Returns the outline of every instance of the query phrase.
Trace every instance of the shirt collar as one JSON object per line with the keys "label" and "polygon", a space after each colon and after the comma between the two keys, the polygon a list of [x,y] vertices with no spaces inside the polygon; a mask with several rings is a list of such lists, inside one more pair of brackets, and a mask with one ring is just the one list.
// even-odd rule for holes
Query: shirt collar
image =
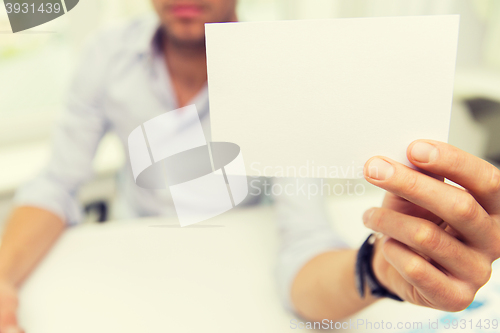
{"label": "shirt collar", "polygon": [[150,56],[159,51],[160,47],[162,29],[161,31],[161,23],[156,15],[151,15],[137,22],[137,32],[132,39],[129,44],[132,50],[140,56]]}

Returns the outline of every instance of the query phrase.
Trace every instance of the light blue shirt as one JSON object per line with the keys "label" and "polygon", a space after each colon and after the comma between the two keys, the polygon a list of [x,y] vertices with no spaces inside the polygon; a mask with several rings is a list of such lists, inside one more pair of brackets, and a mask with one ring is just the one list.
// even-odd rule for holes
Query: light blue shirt
{"label": "light blue shirt", "polygon": [[[16,205],[28,205],[43,208],[56,214],[66,221],[68,225],[75,225],[82,220],[81,208],[75,196],[81,184],[92,177],[92,161],[101,138],[109,131],[115,132],[126,148],[128,136],[135,128],[153,117],[178,108],[167,67],[156,43],[159,24],[156,19],[139,19],[125,26],[104,32],[88,45],[69,90],[63,115],[54,133],[50,162],[41,174],[18,191],[15,200]],[[286,305],[291,308],[289,296],[291,285],[296,274],[305,263],[322,252],[346,246],[331,229],[322,197],[297,191],[296,195],[279,195],[274,198],[281,244],[277,266],[277,280],[280,293]],[[115,218],[129,218],[149,216],[175,216],[175,210],[169,191],[147,190],[135,185],[129,162],[119,174],[119,185]],[[188,104],[196,104],[207,142],[211,142],[207,85]],[[284,187],[288,184],[295,186],[320,181],[304,179],[279,179],[274,181]],[[249,195],[241,205],[255,204],[262,198],[256,195]],[[183,130],[179,123],[170,128],[172,135]],[[250,188],[250,194],[257,189],[255,183]]]}

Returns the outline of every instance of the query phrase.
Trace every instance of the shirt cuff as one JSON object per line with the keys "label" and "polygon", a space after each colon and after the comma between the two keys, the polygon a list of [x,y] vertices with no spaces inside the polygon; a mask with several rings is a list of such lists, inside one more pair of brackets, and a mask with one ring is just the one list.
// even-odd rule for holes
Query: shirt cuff
{"label": "shirt cuff", "polygon": [[69,226],[77,224],[82,220],[82,212],[81,208],[77,203],[75,197],[60,186],[44,177],[39,177],[29,182],[17,190],[13,203],[17,206],[32,206],[44,209],[53,213],[62,219]]}

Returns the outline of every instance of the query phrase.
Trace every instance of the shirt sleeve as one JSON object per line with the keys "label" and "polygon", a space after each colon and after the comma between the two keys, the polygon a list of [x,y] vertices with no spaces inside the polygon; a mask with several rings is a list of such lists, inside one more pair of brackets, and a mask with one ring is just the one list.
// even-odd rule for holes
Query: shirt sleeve
{"label": "shirt sleeve", "polygon": [[18,189],[13,202],[17,206],[33,206],[45,209],[52,212],[60,217],[69,225],[78,223],[82,218],[81,208],[77,202],[76,197],[77,190],[82,183],[90,178],[92,174],[92,161],[99,142],[105,132],[107,125],[101,106],[104,93],[105,73],[109,59],[109,34],[103,34],[88,43],[69,88],[63,112],[53,133],[51,147],[51,156],[48,164],[38,176]]}
{"label": "shirt sleeve", "polygon": [[336,249],[348,248],[347,244],[332,228],[325,205],[325,197],[320,193],[325,180],[321,179],[289,178],[281,178],[274,181],[275,186],[279,186],[281,193],[274,196],[278,223],[278,231],[280,238],[280,243],[276,268],[276,277],[280,296],[286,308],[291,311],[295,312],[290,296],[292,284],[297,274],[304,265],[312,259],[322,253]]}

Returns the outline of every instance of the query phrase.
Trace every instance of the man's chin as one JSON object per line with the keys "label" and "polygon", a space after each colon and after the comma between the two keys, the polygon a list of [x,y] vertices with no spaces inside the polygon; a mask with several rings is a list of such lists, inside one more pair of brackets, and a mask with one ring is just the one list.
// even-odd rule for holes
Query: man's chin
{"label": "man's chin", "polygon": [[166,27],[166,32],[167,40],[181,46],[204,46],[205,42],[204,26],[203,24],[200,29],[199,25],[196,27],[182,27],[180,28]]}
{"label": "man's chin", "polygon": [[167,38],[167,42],[169,42],[174,45],[182,47],[204,47],[205,45],[205,40],[204,36],[200,38],[201,37],[181,36],[169,35]]}

